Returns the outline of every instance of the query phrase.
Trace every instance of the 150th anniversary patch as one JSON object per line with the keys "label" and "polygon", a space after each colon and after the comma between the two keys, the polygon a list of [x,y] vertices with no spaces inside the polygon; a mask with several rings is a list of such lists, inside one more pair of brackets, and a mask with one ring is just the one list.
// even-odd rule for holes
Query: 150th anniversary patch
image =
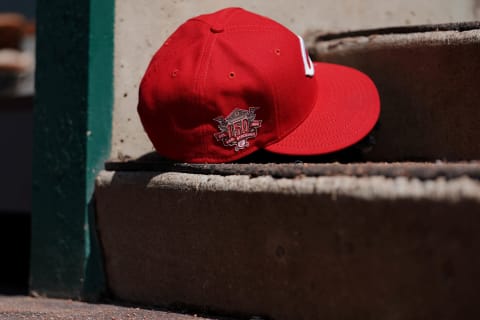
{"label": "150th anniversary patch", "polygon": [[257,129],[261,127],[262,120],[255,120],[256,116],[255,112],[258,108],[254,107],[250,107],[247,111],[236,107],[228,116],[224,118],[220,116],[214,119],[218,124],[219,132],[215,133],[214,136],[218,142],[222,142],[225,147],[234,147],[237,152],[248,147],[249,145],[248,140],[257,137]]}

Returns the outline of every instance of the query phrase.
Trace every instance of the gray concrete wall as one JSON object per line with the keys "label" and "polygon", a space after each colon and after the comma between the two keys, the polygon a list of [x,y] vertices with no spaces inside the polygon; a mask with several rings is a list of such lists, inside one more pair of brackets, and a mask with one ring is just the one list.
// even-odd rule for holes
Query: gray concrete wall
{"label": "gray concrete wall", "polygon": [[178,25],[190,17],[229,6],[239,6],[271,17],[287,26],[297,33],[302,34],[318,31],[339,31],[381,27],[431,23],[442,23],[475,20],[480,17],[479,0],[394,0],[390,1],[374,0],[354,0],[322,1],[308,0],[290,1],[286,0],[276,1],[229,1],[209,0],[205,1],[183,0],[140,0],[136,1],[124,0],[116,0],[115,64],[115,93],[111,158],[136,157],[153,150],[149,141],[142,128],[136,112],[138,85],[152,55],[161,45],[166,37],[175,30]]}

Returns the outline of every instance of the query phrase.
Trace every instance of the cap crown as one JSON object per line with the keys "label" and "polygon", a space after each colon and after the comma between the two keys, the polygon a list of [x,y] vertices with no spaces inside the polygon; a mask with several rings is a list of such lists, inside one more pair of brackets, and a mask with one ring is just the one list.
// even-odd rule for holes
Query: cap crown
{"label": "cap crown", "polygon": [[[239,8],[231,8],[192,18],[179,27],[165,42],[154,56],[141,83],[138,110],[146,132],[160,154],[171,159],[189,162],[223,162],[236,160],[279,140],[296,128],[310,113],[315,103],[317,93],[314,77],[305,75],[309,61],[305,61],[306,55],[298,36],[279,24],[265,17],[254,14]],[[251,133],[240,146],[235,142],[228,144],[229,137],[237,138],[247,130]]]}

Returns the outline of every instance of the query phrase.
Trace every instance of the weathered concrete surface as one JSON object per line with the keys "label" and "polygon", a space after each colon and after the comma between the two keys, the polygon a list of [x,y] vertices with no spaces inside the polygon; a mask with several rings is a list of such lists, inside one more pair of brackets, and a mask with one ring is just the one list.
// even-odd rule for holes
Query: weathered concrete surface
{"label": "weathered concrete surface", "polygon": [[458,0],[454,1],[444,0],[392,0],[388,1],[378,0],[344,0],[330,1],[306,0],[292,1],[286,0],[276,1],[232,0],[228,1],[212,0],[201,1],[185,0],[136,0],[117,0],[116,4],[115,47],[115,95],[113,123],[112,150],[111,158],[121,158],[128,156],[135,158],[152,150],[152,146],[142,128],[136,112],[138,85],[151,57],[167,37],[171,33],[185,20],[201,13],[210,12],[227,6],[239,6],[269,16],[287,26],[297,33],[302,35],[320,30],[332,32],[349,30],[418,24],[466,21],[479,19],[478,0]]}
{"label": "weathered concrete surface", "polygon": [[190,315],[185,315],[167,312],[152,310],[103,304],[93,304],[69,300],[65,300],[25,297],[23,296],[0,296],[0,319],[5,320],[30,319],[43,320],[55,320],[59,319],[66,320],[119,320],[123,319],[140,320],[150,319],[169,320],[183,320],[204,319],[206,318]]}
{"label": "weathered concrete surface", "polygon": [[317,60],[347,65],[361,70],[371,76],[379,89],[382,107],[376,145],[365,159],[375,161],[427,160],[444,159],[451,160],[480,159],[480,116],[478,83],[480,83],[480,62],[478,58],[480,47],[480,29],[467,31],[415,32],[378,35],[374,33],[360,37],[342,38],[326,41],[318,40],[315,44],[315,55]]}
{"label": "weathered concrete surface", "polygon": [[161,157],[156,153],[152,153],[147,157],[123,162],[117,161],[107,161],[104,168],[109,171],[154,171],[159,173],[166,172],[177,172],[219,175],[247,175],[253,177],[268,175],[277,178],[297,178],[303,176],[315,177],[322,176],[341,176],[360,177],[381,176],[389,178],[405,177],[423,180],[429,180],[439,178],[451,179],[466,176],[473,179],[480,180],[480,161],[476,161],[453,163],[439,161],[434,163],[408,162],[381,163],[377,162],[355,163],[341,163],[337,162],[329,163],[290,162],[276,163],[246,163],[200,164],[179,163],[167,160]]}
{"label": "weathered concrete surface", "polygon": [[480,234],[476,228],[480,223],[480,182],[464,177],[450,180],[440,179],[421,181],[416,179],[375,177],[299,177],[295,179],[276,179],[268,177],[197,175],[176,173],[134,172],[101,172],[97,179],[96,196],[98,227],[105,254],[105,263],[109,287],[114,296],[126,300],[163,306],[185,305],[202,310],[238,315],[261,315],[281,319],[477,319],[480,315],[477,305],[480,280]]}

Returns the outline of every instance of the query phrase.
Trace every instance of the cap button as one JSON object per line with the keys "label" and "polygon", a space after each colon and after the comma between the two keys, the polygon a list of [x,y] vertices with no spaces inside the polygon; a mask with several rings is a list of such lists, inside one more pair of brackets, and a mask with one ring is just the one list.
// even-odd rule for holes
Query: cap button
{"label": "cap button", "polygon": [[221,26],[211,26],[210,31],[213,33],[220,33],[224,32],[224,28]]}

